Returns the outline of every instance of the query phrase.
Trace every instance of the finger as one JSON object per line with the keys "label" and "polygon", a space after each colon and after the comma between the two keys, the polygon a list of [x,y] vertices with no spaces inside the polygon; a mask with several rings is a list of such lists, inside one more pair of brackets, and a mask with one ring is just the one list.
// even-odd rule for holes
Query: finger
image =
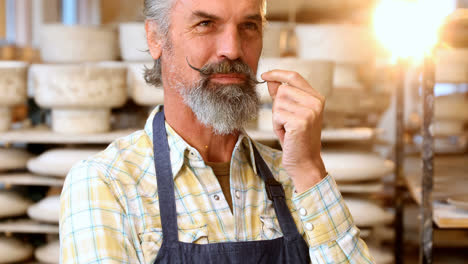
{"label": "finger", "polygon": [[272,119],[273,124],[273,128],[275,133],[278,137],[280,141],[281,145],[283,145],[284,139],[284,138],[286,131],[285,126],[287,126],[287,122],[290,120],[294,119],[294,114],[288,111],[281,109],[277,109],[277,110],[273,112],[273,121]]}
{"label": "finger", "polygon": [[281,98],[281,100],[290,100],[296,103],[306,107],[313,108],[318,110],[322,110],[325,102],[325,98],[319,94],[310,94],[302,90],[295,87],[289,86],[291,85],[282,84],[278,89],[276,96],[276,98]]}
{"label": "finger", "polygon": [[273,82],[286,83],[292,86],[293,86],[297,87],[306,91],[312,89],[312,88],[308,82],[298,73],[293,71],[279,70],[273,70],[262,74],[261,77],[264,80],[268,82]]}
{"label": "finger", "polygon": [[288,124],[284,124],[286,131],[290,128],[296,130],[301,130],[310,128],[309,126],[317,123],[321,123],[322,117],[322,111],[312,108],[306,107],[296,104],[291,101],[281,101],[277,100],[273,106],[273,113],[284,111],[291,113],[294,119],[288,120]]}
{"label": "finger", "polygon": [[275,100],[277,92],[281,84],[280,82],[267,82],[268,90],[269,93],[272,98],[272,100]]}

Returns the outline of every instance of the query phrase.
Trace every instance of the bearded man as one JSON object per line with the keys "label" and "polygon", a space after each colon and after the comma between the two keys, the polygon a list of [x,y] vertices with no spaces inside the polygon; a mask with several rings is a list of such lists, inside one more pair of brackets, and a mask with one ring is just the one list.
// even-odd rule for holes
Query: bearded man
{"label": "bearded man", "polygon": [[282,153],[252,141],[243,129],[245,123],[256,116],[259,103],[255,90],[257,65],[262,49],[262,35],[265,18],[265,0],[145,0],[147,41],[155,66],[145,72],[146,82],[156,85],[162,83],[164,90],[164,106],[156,107],[143,130],[117,140],[101,153],[76,165],[67,176],[61,199],[62,211],[60,221],[61,263],[340,263],[373,263],[366,246],[363,242],[333,178],[328,176],[320,155],[321,145],[320,140],[324,98],[297,73],[278,69],[262,74],[273,100],[273,126],[282,146]]}

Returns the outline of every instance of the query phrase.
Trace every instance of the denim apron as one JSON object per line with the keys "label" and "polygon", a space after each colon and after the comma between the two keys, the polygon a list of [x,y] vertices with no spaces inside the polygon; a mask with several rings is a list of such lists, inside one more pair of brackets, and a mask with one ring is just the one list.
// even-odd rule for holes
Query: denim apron
{"label": "denim apron", "polygon": [[275,180],[265,162],[261,157],[257,149],[253,146],[255,160],[257,171],[264,182],[269,199],[273,201],[274,208],[284,237],[268,240],[214,243],[210,244],[197,244],[181,242],[178,239],[177,217],[173,178],[171,166],[169,147],[166,134],[164,110],[157,113],[153,121],[153,143],[154,157],[157,179],[160,213],[163,236],[162,244],[154,263],[168,263],[173,264],[177,263],[210,264],[255,264],[260,263],[269,264],[280,263],[301,264],[310,263],[309,250],[308,245],[298,231],[285,200],[284,191],[280,183]]}

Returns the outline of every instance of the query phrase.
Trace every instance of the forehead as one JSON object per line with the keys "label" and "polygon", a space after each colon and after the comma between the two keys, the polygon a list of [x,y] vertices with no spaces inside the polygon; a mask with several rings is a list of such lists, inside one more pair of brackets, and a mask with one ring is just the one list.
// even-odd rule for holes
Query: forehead
{"label": "forehead", "polygon": [[228,18],[229,17],[240,17],[258,14],[262,13],[262,0],[176,0],[174,8],[174,15],[178,16],[177,14],[186,16],[191,14],[194,12],[201,11],[216,15],[220,17]]}

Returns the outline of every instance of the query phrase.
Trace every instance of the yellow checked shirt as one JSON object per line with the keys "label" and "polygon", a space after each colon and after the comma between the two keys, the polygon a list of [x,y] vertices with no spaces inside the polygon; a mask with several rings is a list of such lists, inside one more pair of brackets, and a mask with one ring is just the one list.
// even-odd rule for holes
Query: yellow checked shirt
{"label": "yellow checked shirt", "polygon": [[[298,228],[309,245],[309,252],[312,263],[374,263],[367,247],[359,237],[359,231],[356,227],[333,178],[328,176],[314,187],[301,194],[295,193],[293,184],[281,166],[281,152],[267,147],[253,141],[244,133],[240,135],[232,155],[230,189],[233,201],[233,214],[231,211],[216,177],[210,167],[206,166],[197,150],[189,145],[166,123],[175,188],[179,241],[199,244],[272,239],[282,236],[272,203],[267,197],[263,182],[256,174],[252,144],[256,145],[277,180],[283,184],[288,205]],[[61,196],[60,232],[61,252],[61,263],[153,263],[163,240],[161,226],[152,142],[152,120],[159,107],[157,107],[150,116],[144,129],[114,142],[104,151],[74,166],[67,176]]]}

